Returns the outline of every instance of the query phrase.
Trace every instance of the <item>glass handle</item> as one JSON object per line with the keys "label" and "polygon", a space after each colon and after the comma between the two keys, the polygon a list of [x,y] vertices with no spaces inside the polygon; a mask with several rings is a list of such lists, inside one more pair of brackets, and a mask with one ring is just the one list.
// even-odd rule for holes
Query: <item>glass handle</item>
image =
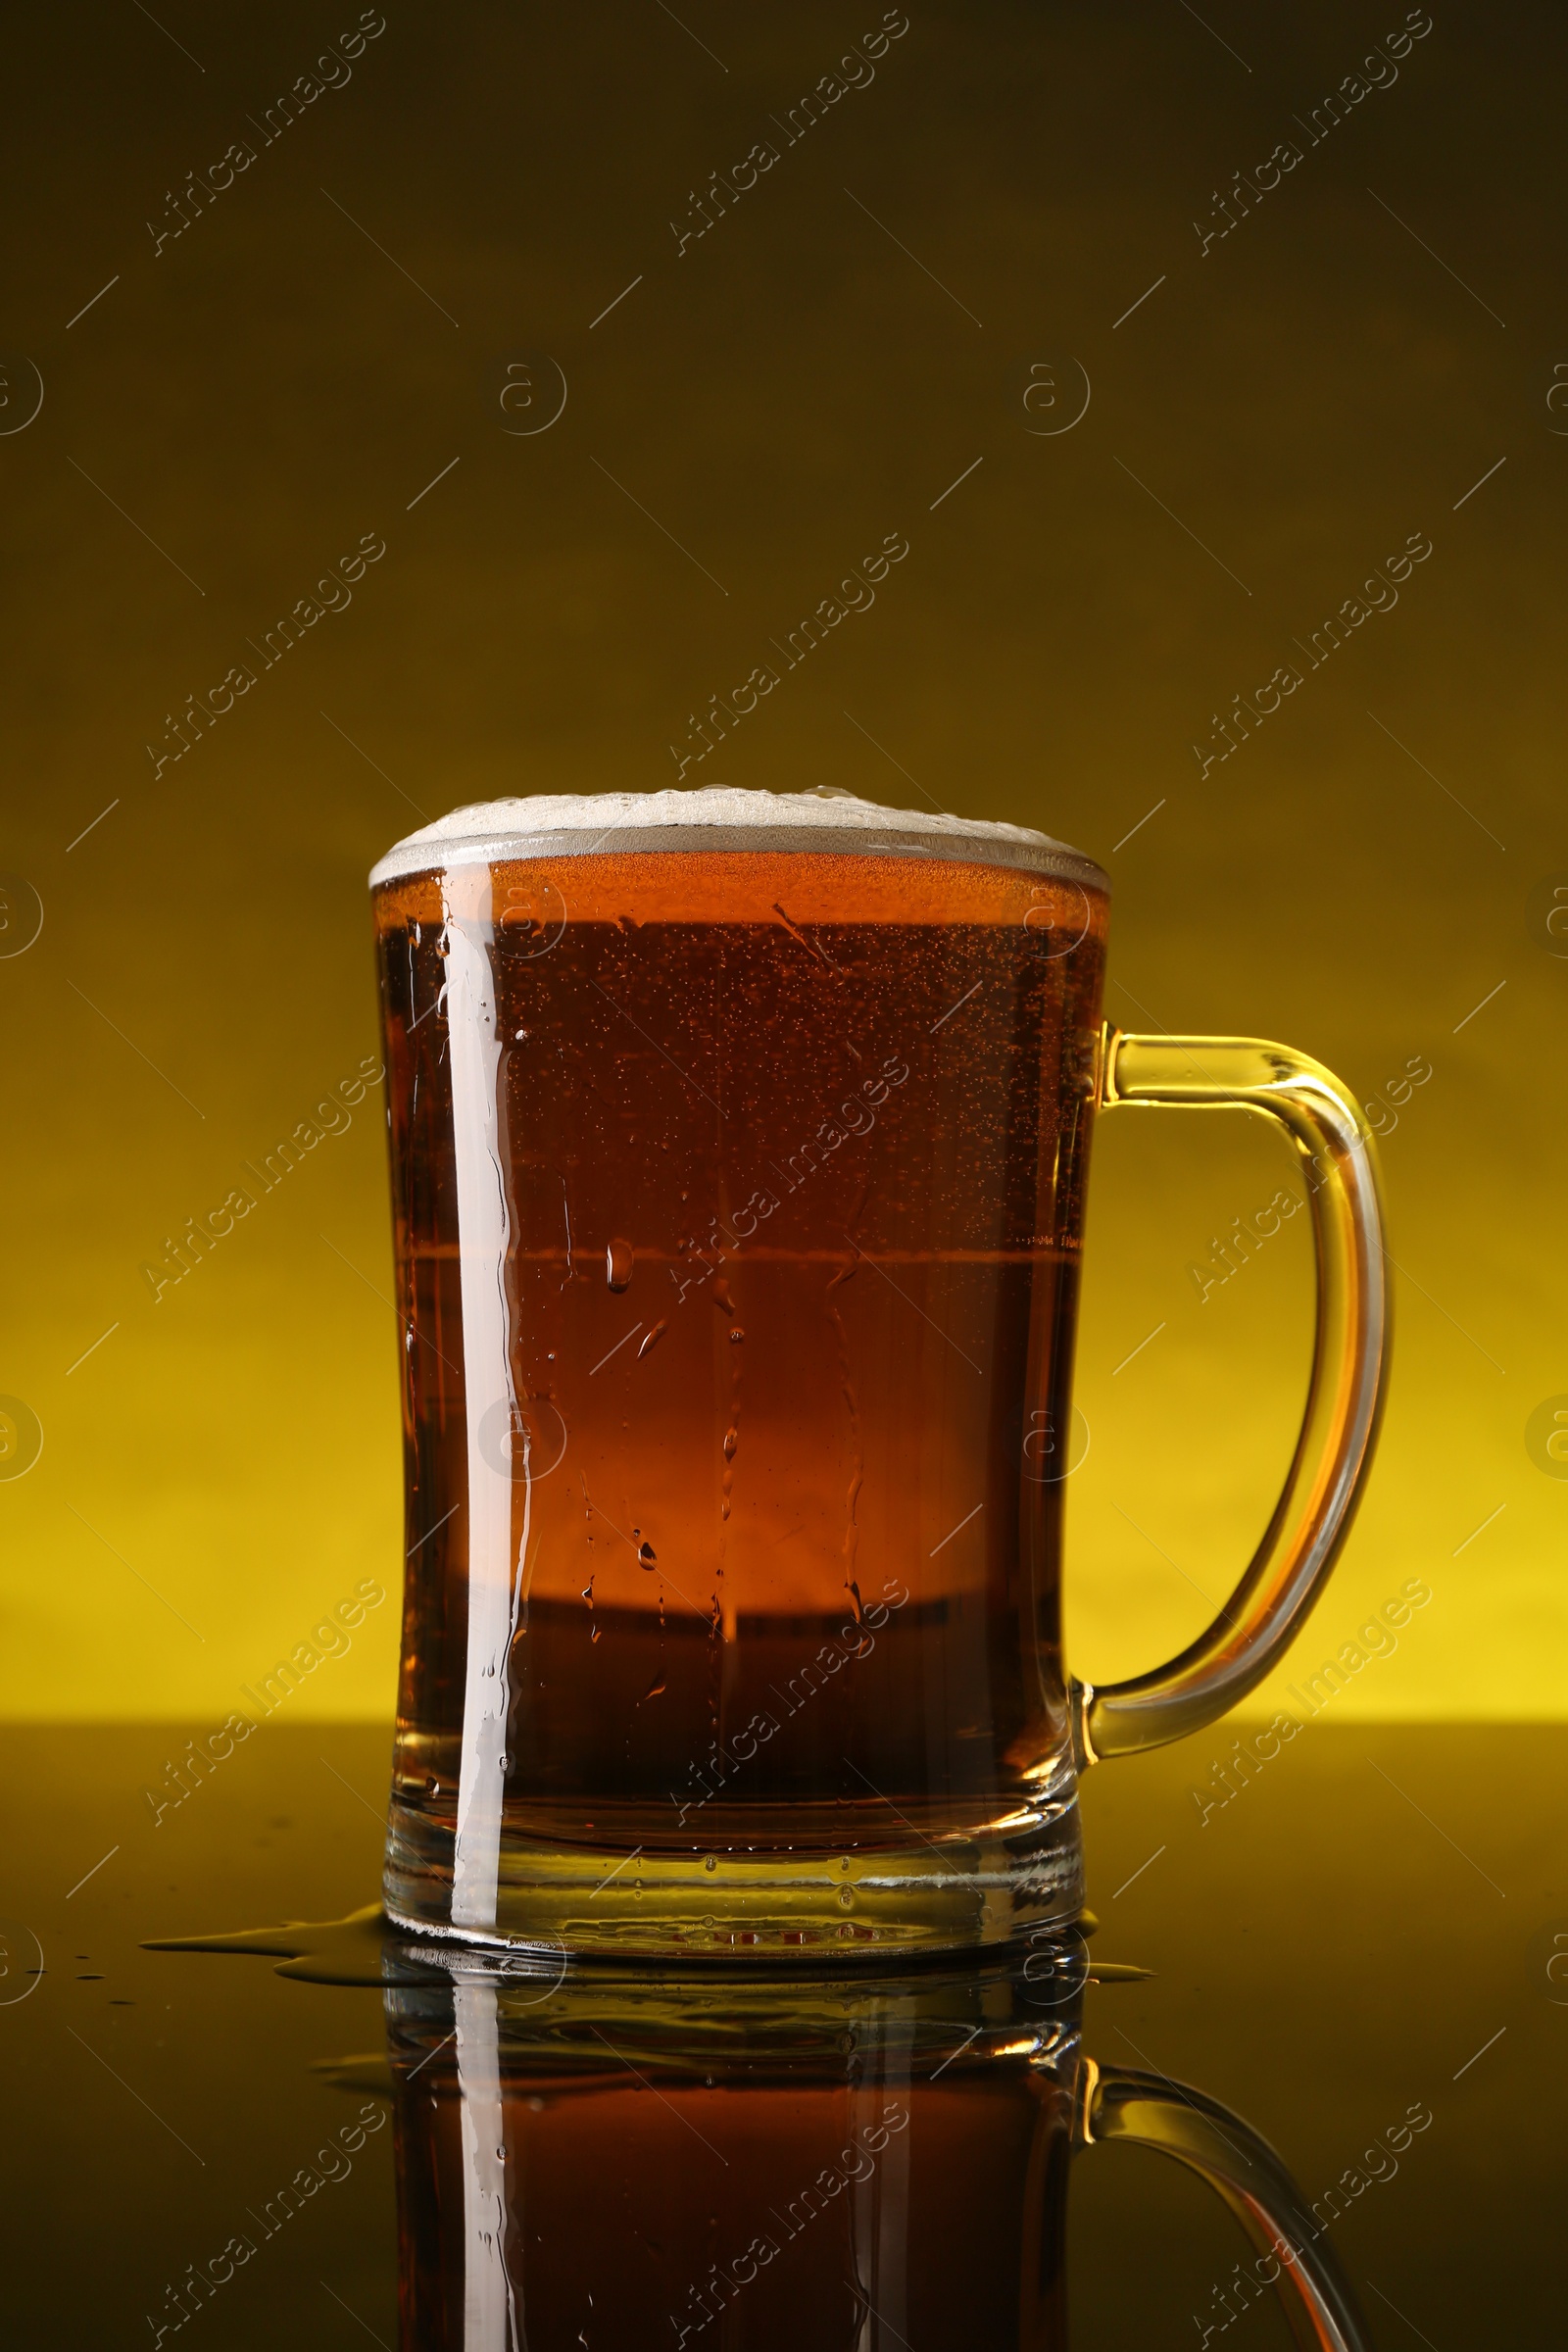
{"label": "glass handle", "polygon": [[1276,2153],[1250,2126],[1206,2095],[1152,2074],[1099,2065],[1087,2056],[1081,2062],[1075,2147],[1117,2141],[1152,2148],[1197,2172],[1227,2204],[1257,2253],[1251,2272],[1217,2282],[1211,2314],[1201,2316],[1202,2343],[1225,2330],[1249,2304],[1274,2287],[1294,2342],[1305,2352],[1371,2352],[1371,2338],[1349,2284],[1301,2192]]}
{"label": "glass handle", "polygon": [[1126,1035],[1106,1026],[1102,1042],[1100,1100],[1106,1108],[1122,1104],[1243,1107],[1278,1120],[1290,1137],[1306,1179],[1318,1269],[1315,1347],[1303,1422],[1283,1492],[1259,1545],[1224,1610],[1200,1636],[1174,1659],[1147,1674],[1097,1689],[1074,1680],[1071,1694],[1075,1746],[1081,1764],[1151,1747],[1191,1733],[1223,1714],[1261,1681],[1293,1640],[1318,1597],[1348,1533],[1370,1464],[1384,1398],[1390,1341],[1382,1211],[1372,1134],[1349,1092],[1322,1065],[1283,1046],[1249,1038]]}

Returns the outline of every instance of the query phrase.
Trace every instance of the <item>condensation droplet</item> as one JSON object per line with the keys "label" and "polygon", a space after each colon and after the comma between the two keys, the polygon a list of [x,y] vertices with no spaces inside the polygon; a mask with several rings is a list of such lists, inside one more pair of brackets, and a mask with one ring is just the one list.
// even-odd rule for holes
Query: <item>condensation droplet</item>
{"label": "condensation droplet", "polygon": [[738,1344],[744,1341],[745,1335],[743,1326],[735,1325],[729,1332],[729,1339],[732,1344]]}
{"label": "condensation droplet", "polygon": [[717,1859],[715,1855],[710,1854],[705,1859],[704,1866],[706,1871],[710,1873],[716,1871]]}
{"label": "condensation droplet", "polygon": [[640,1563],[646,1571],[655,1568],[657,1556],[653,1546],[645,1540],[639,1544],[638,1555]]}
{"label": "condensation droplet", "polygon": [[630,1242],[616,1238],[609,1243],[606,1253],[606,1276],[609,1289],[613,1293],[624,1293],[629,1287],[633,1275],[634,1255]]}

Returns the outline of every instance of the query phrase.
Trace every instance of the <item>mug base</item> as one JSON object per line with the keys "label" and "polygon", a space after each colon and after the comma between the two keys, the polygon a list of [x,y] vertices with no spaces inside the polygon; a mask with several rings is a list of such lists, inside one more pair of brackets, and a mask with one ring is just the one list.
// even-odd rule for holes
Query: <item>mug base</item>
{"label": "mug base", "polygon": [[383,1887],[386,1912],[398,1924],[418,1933],[484,1944],[540,1946],[584,1957],[729,1960],[746,1955],[812,1963],[958,1952],[1006,1944],[1076,1920],[1084,1903],[1081,1842],[1075,1796],[1034,1808],[1027,1821],[896,1846],[858,1846],[853,1853],[679,1853],[630,1847],[621,1853],[502,1834],[495,1899],[487,1917],[454,1917],[451,1829],[396,1799],[392,1805]]}

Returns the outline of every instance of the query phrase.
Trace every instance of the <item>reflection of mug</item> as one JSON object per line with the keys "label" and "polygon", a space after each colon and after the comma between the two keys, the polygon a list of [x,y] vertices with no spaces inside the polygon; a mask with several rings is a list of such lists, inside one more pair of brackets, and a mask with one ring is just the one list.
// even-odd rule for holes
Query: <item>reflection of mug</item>
{"label": "reflection of mug", "polygon": [[561,1970],[539,1959],[537,1983],[500,1974],[491,1958],[449,1947],[450,1987],[394,1989],[386,1995],[397,2141],[402,2339],[411,2352],[564,2352],[586,2341],[601,2352],[811,2349],[815,2352],[1061,2352],[1067,2341],[1064,2259],[1069,2156],[1105,2139],[1151,2146],[1199,2172],[1225,2199],[1250,2242],[1251,2260],[1224,2267],[1199,2322],[1214,2335],[1273,2288],[1298,2344],[1352,2352],[1369,2340],[1324,2230],[1271,2149],[1232,2112],[1161,2076],[1100,2067],[1082,2053],[1077,1993],[1047,2007],[1016,1968],[988,1963],[850,1979],[665,1976]]}
{"label": "reflection of mug", "polygon": [[[953,1947],[1006,1939],[1079,1908],[1075,1776],[1089,1760],[1164,1741],[1214,1718],[1257,1684],[1301,1623],[1341,1544],[1371,1453],[1387,1340],[1382,1249],[1369,1137],[1351,1099],[1317,1063],[1257,1040],[1123,1036],[1100,1023],[1107,884],[1089,859],[1022,828],[900,814],[844,798],[709,791],[512,802],[460,811],[394,850],[373,875],[386,1034],[403,1356],[410,1567],[386,1895],[395,1917],[463,1934],[630,1953]],[[1246,1106],[1282,1124],[1301,1160],[1319,1252],[1319,1327],[1303,1430],[1280,1503],[1244,1581],[1210,1629],[1167,1667],[1097,1691],[1063,1677],[1058,1627],[1061,1497],[1090,1437],[1069,1396],[1087,1153],[1095,1110],[1122,1102]]]}

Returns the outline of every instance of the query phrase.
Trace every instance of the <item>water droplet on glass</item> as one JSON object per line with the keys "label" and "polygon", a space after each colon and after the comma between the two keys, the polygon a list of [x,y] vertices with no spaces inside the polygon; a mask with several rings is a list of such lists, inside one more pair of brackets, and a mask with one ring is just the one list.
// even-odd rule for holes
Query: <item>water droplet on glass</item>
{"label": "water droplet on glass", "polygon": [[623,1239],[612,1239],[608,1246],[606,1253],[606,1273],[608,1286],[612,1293],[622,1293],[628,1289],[632,1278],[634,1259],[632,1246]]}
{"label": "water droplet on glass", "polygon": [[654,1568],[657,1556],[651,1544],[645,1540],[640,1544],[638,1550],[639,1560],[644,1569],[650,1570]]}
{"label": "water droplet on glass", "polygon": [[735,1325],[729,1332],[729,1339],[732,1344],[738,1344],[744,1341],[745,1335],[743,1326]]}
{"label": "water droplet on glass", "polygon": [[637,1351],[639,1360],[648,1354],[662,1337],[667,1327],[667,1321],[662,1318],[644,1338]]}
{"label": "water droplet on glass", "polygon": [[732,1461],[738,1446],[738,1429],[732,1424],[726,1433],[722,1443],[722,1450],[726,1461]]}
{"label": "water droplet on glass", "polygon": [[717,1859],[715,1855],[710,1854],[705,1859],[704,1866],[706,1871],[710,1873],[715,1871],[717,1866]]}

